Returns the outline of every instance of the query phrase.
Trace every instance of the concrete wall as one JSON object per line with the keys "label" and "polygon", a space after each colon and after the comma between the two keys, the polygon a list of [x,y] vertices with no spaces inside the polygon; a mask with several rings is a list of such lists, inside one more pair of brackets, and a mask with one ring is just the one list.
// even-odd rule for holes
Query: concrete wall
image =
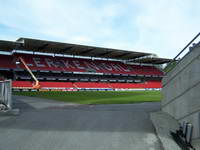
{"label": "concrete wall", "polygon": [[168,113],[171,115],[180,122],[185,121],[192,123],[194,125],[193,138],[193,139],[200,138],[200,44],[199,44],[193,48],[178,64],[173,70],[167,73],[162,82],[163,82],[163,90],[162,90],[164,97],[162,101],[162,109],[163,111]]}

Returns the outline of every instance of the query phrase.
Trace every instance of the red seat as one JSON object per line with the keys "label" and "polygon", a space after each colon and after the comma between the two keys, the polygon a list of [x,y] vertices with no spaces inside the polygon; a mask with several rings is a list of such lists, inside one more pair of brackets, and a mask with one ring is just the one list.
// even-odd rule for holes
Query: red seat
{"label": "red seat", "polygon": [[32,88],[33,86],[31,81],[13,81],[12,83],[12,87],[17,88]]}
{"label": "red seat", "polygon": [[41,89],[42,88],[74,88],[73,84],[70,82],[40,82]]}
{"label": "red seat", "polygon": [[148,75],[163,75],[163,72],[158,69],[155,67],[151,66],[131,65],[125,64],[121,62],[115,61],[95,60],[95,61],[88,59],[72,58],[47,56],[39,55],[21,54],[17,54],[13,56],[7,55],[0,55],[0,68],[14,69],[19,68],[25,69],[24,65],[22,63],[18,65],[15,64],[16,60],[17,62],[18,57],[22,57],[31,70],[35,70],[42,71],[40,70],[54,71],[58,71],[77,72],[91,72],[91,69],[93,72],[102,73],[121,74]]}
{"label": "red seat", "polygon": [[91,82],[75,82],[74,85],[79,88],[110,88],[108,84],[107,83],[103,83]]}
{"label": "red seat", "polygon": [[[162,86],[160,81],[147,81],[149,82],[141,83],[106,83],[88,82],[74,82],[76,83],[68,82],[40,82],[41,88],[104,88],[121,89],[119,88],[126,89],[143,88],[161,88]],[[33,84],[31,81],[13,81],[12,84],[13,87],[16,88],[32,88]]]}
{"label": "red seat", "polygon": [[116,89],[119,88],[125,89],[130,88],[130,89],[133,88],[131,89],[138,88],[161,88],[162,86],[161,87],[161,82],[159,81],[148,81],[150,82],[140,83],[110,83],[110,86],[115,89],[116,87]]}

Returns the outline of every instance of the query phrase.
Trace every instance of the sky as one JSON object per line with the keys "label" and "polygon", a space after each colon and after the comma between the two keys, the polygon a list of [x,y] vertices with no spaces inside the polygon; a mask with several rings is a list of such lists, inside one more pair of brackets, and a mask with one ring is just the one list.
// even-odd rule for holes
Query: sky
{"label": "sky", "polygon": [[200,1],[198,0],[0,0],[0,40],[15,40],[20,37],[33,38],[85,45],[104,47],[128,50],[133,51],[153,53],[157,54],[159,57],[172,58],[200,31]]}

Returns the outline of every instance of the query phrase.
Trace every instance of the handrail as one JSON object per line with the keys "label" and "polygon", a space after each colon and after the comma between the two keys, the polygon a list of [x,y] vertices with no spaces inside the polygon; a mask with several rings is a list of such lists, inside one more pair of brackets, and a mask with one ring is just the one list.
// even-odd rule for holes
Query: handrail
{"label": "handrail", "polygon": [[[192,43],[193,42],[200,36],[200,31],[186,46],[176,55],[168,65],[169,67],[173,62],[178,61],[176,59],[189,47]],[[177,64],[173,67],[169,69],[166,73],[170,72],[180,61],[180,59]]]}

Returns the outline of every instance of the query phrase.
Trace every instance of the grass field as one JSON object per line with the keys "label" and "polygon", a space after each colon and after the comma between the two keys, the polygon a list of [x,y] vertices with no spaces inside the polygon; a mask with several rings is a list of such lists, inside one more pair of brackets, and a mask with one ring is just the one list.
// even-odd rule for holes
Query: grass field
{"label": "grass field", "polygon": [[155,102],[160,101],[162,96],[160,91],[117,91],[119,92],[113,91],[88,91],[68,92],[56,92],[50,91],[52,92],[16,92],[12,93],[15,95],[19,95],[35,97],[50,99],[67,102],[69,102],[81,104],[127,104],[141,102]]}

